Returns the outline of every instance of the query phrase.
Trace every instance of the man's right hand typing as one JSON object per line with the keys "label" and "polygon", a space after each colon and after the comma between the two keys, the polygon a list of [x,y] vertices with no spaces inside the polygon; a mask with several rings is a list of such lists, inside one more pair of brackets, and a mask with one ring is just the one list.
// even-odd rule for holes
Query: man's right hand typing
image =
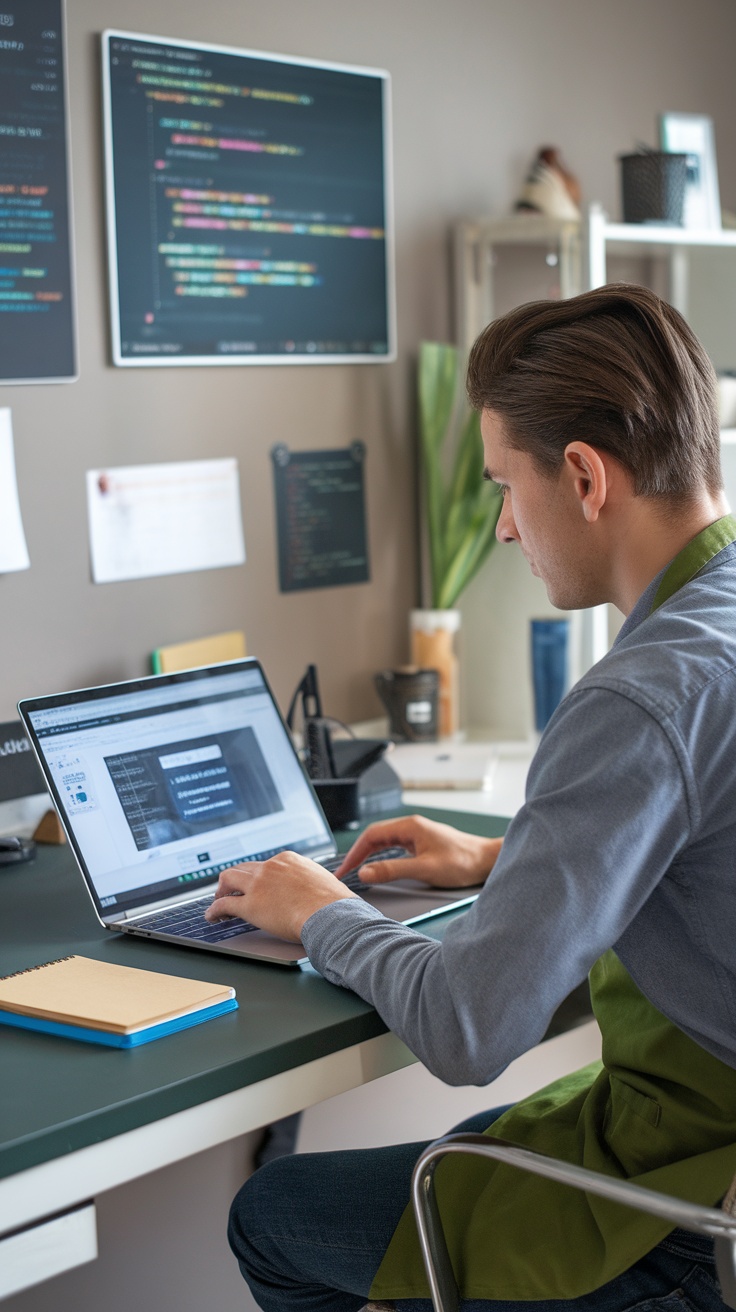
{"label": "man's right hand typing", "polygon": [[[360,866],[359,877],[367,886],[409,878],[419,880],[435,887],[469,887],[484,883],[498,856],[503,842],[501,838],[486,839],[457,830],[450,826],[419,816],[406,816],[374,823],[363,832],[345,856],[342,863],[335,873],[338,879],[349,870]],[[371,862],[371,854],[391,846],[400,846],[412,853],[410,857]]]}

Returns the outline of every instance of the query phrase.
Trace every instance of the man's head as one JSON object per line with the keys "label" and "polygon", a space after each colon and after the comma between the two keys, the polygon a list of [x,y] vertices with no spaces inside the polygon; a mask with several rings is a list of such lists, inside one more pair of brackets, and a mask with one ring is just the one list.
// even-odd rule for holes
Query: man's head
{"label": "man's head", "polygon": [[561,470],[567,445],[578,440],[613,457],[629,473],[635,495],[671,503],[692,501],[705,491],[715,495],[722,486],[715,373],[706,354],[681,315],[647,288],[631,284],[613,284],[560,302],[542,301],[523,305],[488,326],[471,349],[467,379],[469,400],[478,409],[491,411],[502,420],[506,444],[531,456],[541,471],[553,476]]}
{"label": "man's head", "polygon": [[615,284],[562,302],[541,302],[525,305],[487,327],[473,347],[467,371],[470,401],[480,409],[487,475],[503,485],[504,502],[496,529],[499,540],[518,543],[554,605],[569,610],[611,601],[626,615],[650,580],[701,529],[726,512],[720,473],[720,440],[712,365],[681,316],[646,288]]}

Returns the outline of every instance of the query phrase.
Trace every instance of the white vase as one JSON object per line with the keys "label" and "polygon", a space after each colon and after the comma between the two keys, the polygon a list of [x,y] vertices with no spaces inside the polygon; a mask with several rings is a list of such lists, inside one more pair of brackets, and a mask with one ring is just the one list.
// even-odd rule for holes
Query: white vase
{"label": "white vase", "polygon": [[460,628],[461,613],[454,609],[415,609],[410,612],[411,646],[411,660],[413,665],[427,669],[437,669],[439,676],[439,737],[448,737],[456,734],[459,727],[459,685],[458,660],[454,648],[454,636]]}

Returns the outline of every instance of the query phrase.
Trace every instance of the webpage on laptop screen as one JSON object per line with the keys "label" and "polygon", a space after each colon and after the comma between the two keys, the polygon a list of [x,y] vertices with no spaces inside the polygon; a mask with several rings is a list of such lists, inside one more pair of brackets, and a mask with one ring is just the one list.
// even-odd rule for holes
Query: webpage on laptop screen
{"label": "webpage on laptop screen", "polygon": [[124,909],[160,899],[188,884],[214,882],[225,866],[287,847],[308,854],[325,850],[332,841],[259,670],[227,673],[31,712],[31,722],[102,908]]}

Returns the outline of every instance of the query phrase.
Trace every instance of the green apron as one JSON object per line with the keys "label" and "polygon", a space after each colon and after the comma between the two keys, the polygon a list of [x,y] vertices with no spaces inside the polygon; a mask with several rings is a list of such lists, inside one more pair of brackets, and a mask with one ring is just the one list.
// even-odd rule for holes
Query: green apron
{"label": "green apron", "polygon": [[[602,1060],[564,1078],[515,1105],[492,1125],[487,1133],[579,1165],[705,1205],[713,1205],[723,1196],[736,1170],[736,1071],[704,1050],[650,1004],[611,949],[595,965],[590,974],[591,1000],[602,1035]],[[671,1232],[672,1224],[517,1169],[475,1157],[449,1156],[436,1171],[437,1198],[460,1292],[467,1299],[538,1300],[572,1298],[591,1292],[632,1266]],[[430,1297],[411,1209],[406,1208],[370,1290],[371,1300]],[[663,577],[651,610],[655,610],[726,546],[736,540],[736,520],[728,515],[702,532],[675,558]]]}

